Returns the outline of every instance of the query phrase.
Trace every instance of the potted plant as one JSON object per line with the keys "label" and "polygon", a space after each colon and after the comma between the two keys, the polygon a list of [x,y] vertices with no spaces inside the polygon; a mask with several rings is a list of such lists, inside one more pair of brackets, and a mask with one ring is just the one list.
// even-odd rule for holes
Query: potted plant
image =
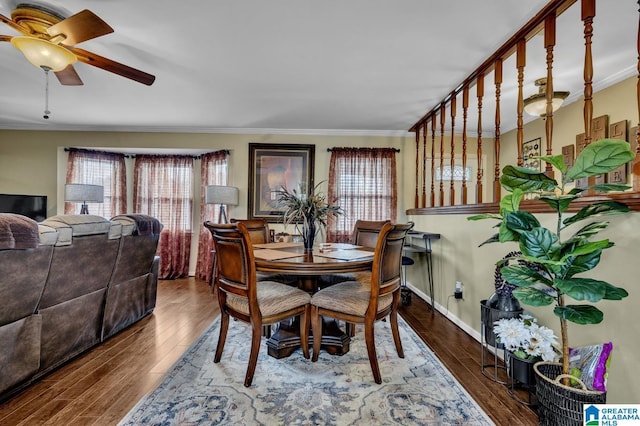
{"label": "potted plant", "polygon": [[495,322],[493,330],[498,340],[509,354],[510,375],[521,383],[529,385],[535,384],[535,376],[533,372],[533,363],[540,361],[554,361],[556,353],[557,338],[551,329],[538,324],[536,318],[527,314],[522,314],[516,318],[502,318]]}
{"label": "potted plant", "polygon": [[[569,232],[568,227],[599,216],[625,213],[630,211],[626,205],[612,200],[597,201],[578,210],[574,215],[565,216],[575,202],[587,189],[601,193],[627,190],[629,186],[614,184],[601,184],[584,188],[576,187],[569,189],[570,184],[576,179],[587,178],[611,171],[633,159],[634,155],[627,142],[613,139],[604,139],[587,145],[577,157],[574,165],[570,167],[564,163],[562,155],[539,157],[553,166],[561,173],[558,181],[538,171],[510,165],[503,168],[500,182],[503,188],[510,193],[501,199],[499,213],[471,216],[468,220],[498,219],[498,232],[483,244],[497,242],[518,244],[522,259],[529,264],[511,264],[500,268],[504,279],[516,286],[512,294],[522,303],[534,306],[553,306],[560,323],[562,354],[562,374],[569,374],[569,343],[567,325],[568,321],[578,324],[596,324],[602,321],[604,313],[592,304],[602,300],[620,300],[628,296],[627,291],[604,281],[581,276],[600,264],[602,252],[614,245],[607,239],[594,240],[598,233],[608,227],[608,221],[593,221],[574,230],[567,239],[563,237],[563,232]],[[555,227],[551,229],[542,226],[534,214],[520,206],[526,194],[536,194],[538,200],[548,205],[556,215]],[[569,298],[590,303],[570,304]],[[563,384],[568,385],[568,380],[563,380]]]}
{"label": "potted plant", "polygon": [[341,207],[329,204],[326,200],[326,196],[317,190],[322,182],[320,182],[307,192],[301,184],[298,190],[294,189],[291,191],[284,187],[278,191],[277,206],[285,209],[283,217],[284,226],[293,223],[297,225],[302,223],[302,228],[301,232],[303,239],[305,250],[310,251],[313,247],[315,237],[318,231],[325,232],[330,217],[335,217],[343,213]]}

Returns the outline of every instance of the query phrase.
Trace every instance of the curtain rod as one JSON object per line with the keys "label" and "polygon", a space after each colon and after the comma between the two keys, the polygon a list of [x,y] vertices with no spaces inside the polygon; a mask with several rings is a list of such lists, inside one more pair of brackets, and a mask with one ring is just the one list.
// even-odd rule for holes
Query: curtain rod
{"label": "curtain rod", "polygon": [[[337,148],[327,148],[327,152],[331,152],[335,149],[339,149]],[[393,148],[389,148],[392,149],[397,153],[401,152],[400,151],[400,149]],[[358,148],[348,148],[351,149],[360,149]],[[365,148],[368,149],[377,149],[375,148]]]}
{"label": "curtain rod", "polygon": [[[74,151],[78,151],[95,152],[111,154],[123,154],[125,158],[135,158],[137,154],[124,154],[120,152],[112,151],[93,150],[89,149],[81,148],[71,148],[65,147],[64,150],[65,152]],[[230,150],[223,150],[211,151],[214,152],[218,152],[223,151],[227,154],[230,154]],[[193,158],[196,159],[201,159],[202,154],[198,155],[194,155]],[[155,154],[147,154],[150,155],[157,155]],[[138,155],[143,155],[142,153]],[[179,153],[175,155],[180,155]]]}

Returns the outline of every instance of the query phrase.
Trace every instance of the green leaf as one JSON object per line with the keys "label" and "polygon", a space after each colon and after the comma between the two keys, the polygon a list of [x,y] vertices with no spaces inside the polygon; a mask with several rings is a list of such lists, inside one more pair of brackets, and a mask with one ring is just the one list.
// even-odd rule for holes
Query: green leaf
{"label": "green leaf", "polygon": [[604,201],[602,202],[594,203],[584,207],[574,215],[563,220],[563,224],[566,226],[593,216],[610,215],[629,212],[630,208],[625,204],[614,201]]}
{"label": "green leaf", "polygon": [[521,233],[525,231],[530,231],[535,228],[539,228],[540,224],[537,218],[532,214],[523,210],[522,210],[511,213],[504,215],[504,222],[507,228],[516,233]]}
{"label": "green leaf", "polygon": [[494,235],[479,245],[479,247],[483,246],[483,245],[496,242],[500,242],[499,238],[499,234],[494,234]]}
{"label": "green leaf", "polygon": [[514,189],[513,193],[505,196],[500,200],[500,212],[503,216],[508,213],[512,213],[518,211],[520,203],[524,195],[522,191],[518,189]]}
{"label": "green leaf", "polygon": [[554,309],[554,314],[562,319],[565,319],[574,323],[583,325],[600,323],[603,319],[603,313],[595,307],[591,305],[569,305],[567,306],[556,306]]}
{"label": "green leaf", "polygon": [[502,175],[500,178],[501,185],[510,192],[517,188],[526,193],[538,191],[545,191],[549,192],[554,190],[558,185],[556,181],[541,173],[522,167],[512,166],[510,165],[503,168]]}
{"label": "green leaf", "polygon": [[600,192],[625,191],[632,188],[630,186],[619,184],[605,183],[607,184],[597,184],[589,187],[588,190],[589,189]]}
{"label": "green leaf", "polygon": [[604,139],[599,141],[591,143],[584,148],[577,157],[573,167],[567,171],[565,178],[571,180],[607,173],[630,161],[635,157],[630,148],[629,144],[625,141],[613,139]]}
{"label": "green leaf", "polygon": [[572,298],[579,301],[586,300],[590,302],[597,302],[603,299],[606,293],[605,285],[608,283],[605,282],[588,278],[572,278],[567,280],[559,279],[554,280],[555,287]]}
{"label": "green leaf", "polygon": [[501,243],[513,241],[518,241],[520,237],[519,236],[518,234],[508,228],[508,226],[504,222],[500,224],[498,236],[499,240]]}
{"label": "green leaf", "polygon": [[564,175],[567,171],[567,166],[564,162],[563,155],[556,155],[554,156],[544,156],[540,157],[541,160],[546,162],[552,165],[558,169]]}
{"label": "green leaf", "polygon": [[467,220],[472,221],[474,221],[486,219],[493,219],[502,220],[502,216],[494,213],[483,213],[485,214],[474,215],[467,217]]}
{"label": "green leaf", "polygon": [[550,280],[529,266],[517,264],[518,265],[510,265],[503,267],[500,271],[504,280],[513,285],[520,287],[526,287],[538,283],[543,283],[549,286],[553,284]]}
{"label": "green leaf", "polygon": [[569,257],[565,260],[565,264],[561,269],[559,274],[562,278],[567,279],[577,274],[589,271],[596,267],[600,262],[602,251],[598,251],[582,256]]}
{"label": "green leaf", "polygon": [[555,298],[547,294],[543,291],[534,287],[519,287],[514,289],[512,293],[519,301],[525,304],[533,306],[547,306],[551,304],[555,301]]}
{"label": "green leaf", "polygon": [[606,283],[605,287],[606,291],[605,295],[602,299],[611,300],[621,300],[628,296],[628,292],[624,288],[616,287],[608,283]]}
{"label": "green leaf", "polygon": [[597,222],[593,222],[588,224],[584,226],[576,232],[574,234],[568,242],[572,240],[581,239],[586,239],[591,237],[595,235],[601,231],[607,228],[610,222],[604,221],[599,221]]}
{"label": "green leaf", "polygon": [[590,242],[578,245],[573,245],[572,249],[567,252],[563,251],[562,261],[566,260],[568,257],[573,256],[587,255],[610,247],[611,244],[608,239],[603,240]]}
{"label": "green leaf", "polygon": [[573,194],[563,195],[559,197],[553,196],[549,196],[543,195],[539,197],[539,200],[544,202],[550,206],[556,211],[563,212],[567,210],[571,202],[579,197],[579,195]]}
{"label": "green leaf", "polygon": [[554,259],[553,253],[555,252],[554,245],[558,240],[557,236],[546,228],[538,227],[528,231],[522,232],[520,236],[520,251],[526,256],[534,258],[538,261],[542,259]]}

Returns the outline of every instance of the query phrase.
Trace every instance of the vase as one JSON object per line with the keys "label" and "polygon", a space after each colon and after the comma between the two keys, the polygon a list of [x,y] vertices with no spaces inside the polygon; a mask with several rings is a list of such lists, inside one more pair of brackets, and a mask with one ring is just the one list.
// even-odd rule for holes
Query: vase
{"label": "vase", "polygon": [[546,426],[582,426],[584,422],[583,407],[594,404],[606,404],[606,392],[592,391],[585,388],[575,388],[563,385],[561,381],[562,376],[562,364],[541,361],[535,364],[534,369],[536,376],[536,395],[538,403],[537,411],[539,418],[539,425]]}
{"label": "vase", "polygon": [[303,230],[303,242],[305,251],[312,251],[313,249],[315,236],[316,232],[315,221],[312,219],[305,219]]}
{"label": "vase", "polygon": [[534,386],[536,382],[535,377],[535,372],[533,367],[536,362],[540,361],[540,359],[523,359],[516,356],[512,352],[507,352],[508,356],[508,360],[509,376],[514,380],[521,384],[529,386]]}
{"label": "vase", "polygon": [[487,344],[493,347],[503,348],[501,344],[496,342],[496,337],[493,331],[494,322],[500,319],[507,318],[517,318],[523,311],[517,299],[510,294],[494,293],[489,299],[481,301],[481,316],[482,330]]}

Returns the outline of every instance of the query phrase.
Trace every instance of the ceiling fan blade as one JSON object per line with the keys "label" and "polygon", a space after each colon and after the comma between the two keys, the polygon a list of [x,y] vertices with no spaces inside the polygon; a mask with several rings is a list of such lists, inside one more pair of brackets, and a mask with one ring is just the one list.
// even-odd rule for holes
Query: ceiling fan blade
{"label": "ceiling fan blade", "polygon": [[92,12],[85,9],[47,28],[47,33],[52,37],[62,34],[66,37],[61,44],[72,46],[81,42],[114,32],[113,28]]}
{"label": "ceiling fan blade", "polygon": [[0,35],[0,42],[5,41],[5,42],[9,42],[13,37],[14,36]]}
{"label": "ceiling fan blade", "polygon": [[105,70],[130,79],[149,86],[152,85],[155,80],[155,76],[128,66],[79,48],[73,47],[69,49],[78,57],[78,60],[85,63]]}
{"label": "ceiling fan blade", "polygon": [[9,26],[22,34],[29,35],[29,33],[26,29],[21,26],[17,24],[12,20],[8,18],[1,14],[0,15],[0,20]]}
{"label": "ceiling fan blade", "polygon": [[59,81],[62,85],[71,86],[78,86],[83,85],[83,83],[76,71],[74,67],[71,64],[61,71],[55,72],[55,74]]}

